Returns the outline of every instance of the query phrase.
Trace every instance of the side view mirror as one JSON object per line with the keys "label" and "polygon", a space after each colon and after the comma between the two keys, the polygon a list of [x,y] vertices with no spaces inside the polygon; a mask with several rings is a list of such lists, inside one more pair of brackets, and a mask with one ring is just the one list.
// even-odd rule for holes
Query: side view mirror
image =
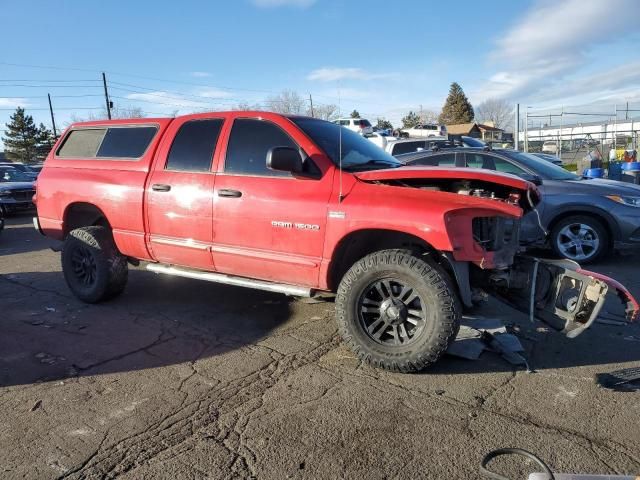
{"label": "side view mirror", "polygon": [[282,146],[284,147],[273,147],[268,152],[266,160],[266,164],[269,169],[288,172],[295,174],[301,174],[303,171],[303,160],[298,150],[294,148]]}
{"label": "side view mirror", "polygon": [[525,180],[530,182],[537,186],[542,185],[543,182],[541,177],[535,174],[526,173],[522,173],[520,176]]}

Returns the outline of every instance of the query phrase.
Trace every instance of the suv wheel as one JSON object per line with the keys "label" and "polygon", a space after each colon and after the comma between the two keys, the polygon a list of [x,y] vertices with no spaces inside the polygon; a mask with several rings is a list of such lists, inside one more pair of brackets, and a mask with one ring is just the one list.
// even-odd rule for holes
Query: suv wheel
{"label": "suv wheel", "polygon": [[338,290],[336,300],[336,311],[339,330],[343,339],[362,361],[389,370],[405,372],[419,371],[432,364],[440,358],[456,335],[459,327],[461,307],[447,276],[439,267],[432,265],[404,250],[385,250],[371,254],[357,262],[344,276]]}
{"label": "suv wheel", "polygon": [[110,299],[122,293],[126,285],[128,277],[128,270],[127,259],[117,250],[110,231],[106,228],[101,226],[90,226],[76,229],[70,232],[65,241],[62,252],[62,266],[65,279],[73,294],[81,300],[91,304]]}
{"label": "suv wheel", "polygon": [[554,252],[561,257],[585,264],[593,262],[600,258],[606,251],[609,241],[607,232],[603,225],[593,217],[580,215],[578,216],[572,216],[564,219],[554,226],[551,233],[551,241]]}

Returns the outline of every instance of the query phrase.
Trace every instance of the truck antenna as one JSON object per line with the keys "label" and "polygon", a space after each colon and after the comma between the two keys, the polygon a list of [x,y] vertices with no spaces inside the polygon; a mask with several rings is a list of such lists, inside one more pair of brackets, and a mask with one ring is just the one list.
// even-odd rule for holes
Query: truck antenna
{"label": "truck antenna", "polygon": [[[338,122],[339,132],[339,189],[338,202],[341,203],[344,197],[343,198],[342,163],[342,126],[340,122]],[[338,113],[340,119],[341,117],[341,103],[340,86],[340,82],[338,79]]]}

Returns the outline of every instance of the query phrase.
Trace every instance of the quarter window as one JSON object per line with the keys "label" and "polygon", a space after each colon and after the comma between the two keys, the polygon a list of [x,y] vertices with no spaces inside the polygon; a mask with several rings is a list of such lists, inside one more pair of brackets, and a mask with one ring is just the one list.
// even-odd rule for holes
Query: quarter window
{"label": "quarter window", "polygon": [[59,158],[106,159],[136,159],[141,158],[158,131],[156,126],[141,125],[141,126],[106,127],[98,128],[87,128],[72,130],[65,139],[57,154]]}
{"label": "quarter window", "polygon": [[291,176],[288,172],[277,171],[268,169],[266,165],[267,152],[272,148],[281,146],[298,148],[291,138],[279,127],[271,122],[254,119],[239,119],[234,122],[229,139],[226,156],[225,169],[226,173],[260,176]]}
{"label": "quarter window", "polygon": [[223,122],[223,119],[206,119],[204,120],[194,120],[187,122],[181,126],[174,140],[168,155],[165,170],[197,172],[210,172],[213,155]]}

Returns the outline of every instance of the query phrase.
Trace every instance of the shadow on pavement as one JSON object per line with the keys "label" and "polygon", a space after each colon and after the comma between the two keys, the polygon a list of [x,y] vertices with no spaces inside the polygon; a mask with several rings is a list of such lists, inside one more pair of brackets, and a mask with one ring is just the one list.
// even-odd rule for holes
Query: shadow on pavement
{"label": "shadow on pavement", "polygon": [[20,385],[79,376],[115,373],[172,365],[218,355],[248,345],[254,345],[269,334],[271,330],[290,319],[290,299],[283,295],[171,277],[162,277],[143,271],[130,271],[130,282],[123,296],[103,304],[87,305],[77,300],[68,292],[61,273],[18,273],[0,276],[0,313],[0,344],[0,386]]}

